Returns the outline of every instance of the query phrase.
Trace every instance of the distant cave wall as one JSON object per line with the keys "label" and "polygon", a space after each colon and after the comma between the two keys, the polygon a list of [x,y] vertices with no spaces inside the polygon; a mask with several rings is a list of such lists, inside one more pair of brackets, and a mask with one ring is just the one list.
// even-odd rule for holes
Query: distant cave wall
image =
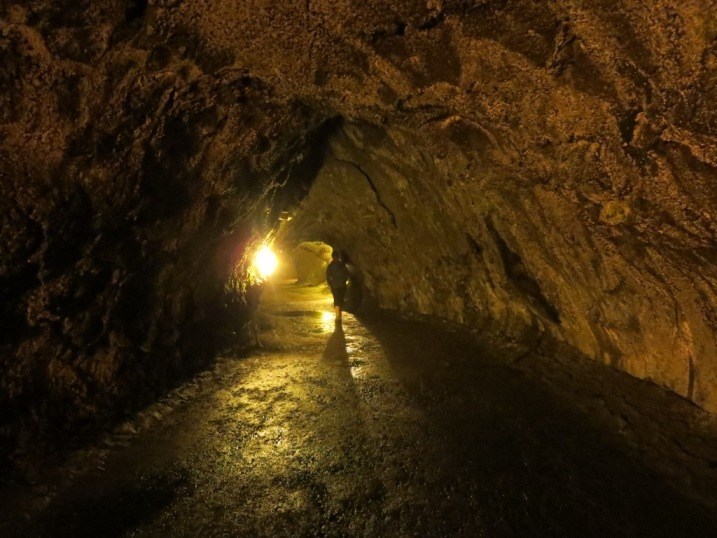
{"label": "distant cave wall", "polygon": [[290,178],[293,173],[305,174],[315,144],[311,134],[323,124],[323,116],[285,99],[276,99],[262,82],[240,70],[206,73],[198,44],[171,46],[147,30],[151,17],[145,2],[48,2],[4,2],[0,8],[0,262],[0,454],[43,437],[77,435],[144,403],[180,378],[207,365],[245,316],[247,305],[239,290],[227,293],[226,283],[249,242],[270,230],[278,185],[287,182],[302,186]]}
{"label": "distant cave wall", "polygon": [[298,283],[317,285],[325,282],[325,273],[327,265],[331,260],[331,254],[332,250],[330,246],[318,241],[303,241],[291,250],[291,256],[296,273]]}

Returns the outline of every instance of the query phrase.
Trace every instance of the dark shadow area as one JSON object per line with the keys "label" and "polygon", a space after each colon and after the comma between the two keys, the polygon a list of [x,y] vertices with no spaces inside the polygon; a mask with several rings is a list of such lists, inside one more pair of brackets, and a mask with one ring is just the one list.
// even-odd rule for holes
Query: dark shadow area
{"label": "dark shadow area", "polygon": [[498,249],[506,275],[521,293],[531,300],[531,303],[546,317],[554,323],[560,324],[560,314],[554,305],[546,298],[537,281],[528,271],[521,257],[509,247],[504,238],[499,234],[490,218],[485,218],[486,228],[491,235]]}
{"label": "dark shadow area", "polygon": [[[301,140],[297,140],[294,145],[288,147],[285,153],[274,157],[275,166],[273,172],[279,179],[271,194],[272,200],[268,217],[269,222],[278,222],[282,214],[295,208],[308,193],[314,179],[323,165],[327,153],[329,137],[340,128],[344,121],[342,117],[336,116],[327,119],[305,134]],[[304,152],[296,152],[299,147],[305,148]]]}
{"label": "dark shadow area", "polygon": [[363,321],[383,347],[390,365],[425,418],[429,433],[439,443],[442,460],[435,463],[440,467],[441,479],[434,492],[437,499],[449,495],[455,520],[446,522],[445,532],[459,531],[466,514],[478,513],[491,536],[703,536],[713,535],[717,519],[709,510],[686,499],[667,485],[660,477],[623,452],[618,440],[590,424],[585,417],[557,401],[551,394],[511,367],[490,360],[490,355],[462,335],[443,331],[430,325],[377,316]]}
{"label": "dark shadow area", "polygon": [[6,536],[38,536],[38,528],[42,529],[41,536],[64,537],[119,537],[149,521],[169,505],[179,496],[191,493],[192,487],[186,469],[175,468],[156,475],[142,475],[132,482],[126,481],[118,485],[110,481],[106,484],[101,481],[89,483],[86,490],[70,490],[70,494],[82,491],[81,499],[69,494],[58,498],[51,506],[38,525],[33,525],[31,532],[25,532],[17,526],[6,529]]}
{"label": "dark shadow area", "polygon": [[323,313],[315,311],[309,310],[304,311],[302,310],[294,310],[290,311],[284,311],[273,314],[277,316],[290,317],[299,317],[320,318]]}

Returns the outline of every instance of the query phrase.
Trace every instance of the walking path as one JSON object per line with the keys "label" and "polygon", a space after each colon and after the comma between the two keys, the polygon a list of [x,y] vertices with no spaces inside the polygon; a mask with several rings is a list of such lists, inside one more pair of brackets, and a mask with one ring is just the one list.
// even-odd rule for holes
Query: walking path
{"label": "walking path", "polygon": [[[714,513],[686,497],[635,458],[636,451],[600,425],[586,420],[582,411],[536,378],[530,358],[518,368],[496,360],[467,338],[426,324],[381,318],[361,322],[347,313],[341,328],[334,325],[329,297],[319,288],[282,286],[266,290],[258,322],[264,349],[249,358],[229,358],[118,429],[100,445],[79,455],[48,483],[34,488],[33,497],[22,491],[1,512],[0,533],[7,536],[537,536],[715,536],[717,529]],[[542,381],[556,384],[557,373]]]}

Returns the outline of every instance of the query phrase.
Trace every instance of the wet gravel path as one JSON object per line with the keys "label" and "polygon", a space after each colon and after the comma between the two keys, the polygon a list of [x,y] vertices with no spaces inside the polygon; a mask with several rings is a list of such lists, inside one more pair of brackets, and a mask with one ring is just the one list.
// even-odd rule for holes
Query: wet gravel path
{"label": "wet gravel path", "polygon": [[494,360],[464,338],[421,324],[384,319],[360,321],[347,314],[342,327],[334,326],[327,297],[312,289],[288,287],[267,291],[259,322],[264,349],[248,359],[224,359],[191,390],[179,391],[161,413],[126,426],[124,434],[91,455],[93,463],[58,480],[42,509],[5,515],[4,533],[28,536],[688,536],[717,536],[717,522],[710,511],[684,498],[621,450],[619,443],[516,369]]}

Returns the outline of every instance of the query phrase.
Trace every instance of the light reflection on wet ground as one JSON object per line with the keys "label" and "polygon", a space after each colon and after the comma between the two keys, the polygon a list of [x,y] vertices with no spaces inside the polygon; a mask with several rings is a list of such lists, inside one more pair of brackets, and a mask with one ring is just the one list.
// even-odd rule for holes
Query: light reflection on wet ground
{"label": "light reflection on wet ground", "polygon": [[347,313],[342,326],[335,325],[330,297],[313,288],[281,287],[266,292],[259,321],[264,350],[253,358],[220,361],[206,386],[155,425],[106,455],[102,465],[63,484],[49,507],[14,529],[27,535],[246,536],[702,536],[714,531],[712,515],[684,499],[623,453],[619,447],[516,370],[485,358],[485,353],[462,338],[425,325],[381,319],[361,322]]}

